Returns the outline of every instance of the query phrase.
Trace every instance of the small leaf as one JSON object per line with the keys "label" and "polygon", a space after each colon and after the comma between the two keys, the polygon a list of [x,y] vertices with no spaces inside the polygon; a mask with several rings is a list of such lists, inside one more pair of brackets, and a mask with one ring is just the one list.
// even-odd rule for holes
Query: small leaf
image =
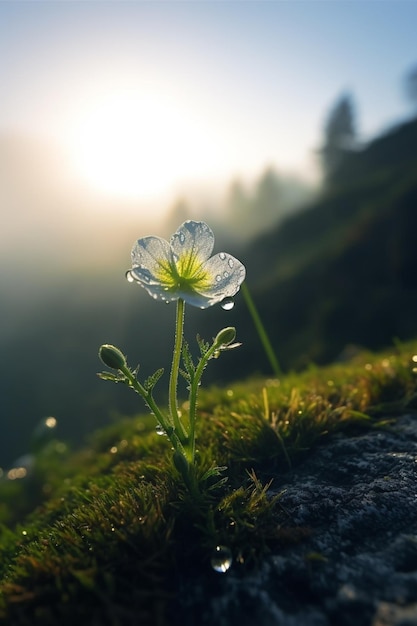
{"label": "small leaf", "polygon": [[206,480],[211,477],[214,476],[220,476],[223,472],[227,470],[227,466],[217,466],[209,468],[203,475],[202,474],[201,480]]}
{"label": "small leaf", "polygon": [[228,477],[224,477],[209,486],[207,490],[212,491],[221,487],[227,483],[228,481]]}
{"label": "small leaf", "polygon": [[181,368],[179,368],[179,372],[182,377],[188,382],[191,382],[191,378],[188,372],[184,370]]}
{"label": "small leaf", "polygon": [[125,381],[125,377],[118,374],[114,374],[110,372],[104,371],[97,374],[99,378],[117,383],[119,382],[123,382]]}
{"label": "small leaf", "polygon": [[213,358],[218,358],[222,352],[238,348],[243,344],[241,343],[237,342],[229,345],[220,346],[213,354]]}
{"label": "small leaf", "polygon": [[210,344],[204,340],[203,340],[198,334],[196,338],[200,350],[201,356],[204,357],[208,351],[210,347]]}
{"label": "small leaf", "polygon": [[188,378],[186,377],[187,380],[192,380],[195,372],[195,367],[189,346],[187,342],[184,342],[182,353],[182,356],[184,367],[188,375]]}
{"label": "small leaf", "polygon": [[161,369],[156,370],[153,374],[146,379],[144,385],[145,389],[148,391],[152,390],[155,386],[164,373],[164,368],[159,368]]}

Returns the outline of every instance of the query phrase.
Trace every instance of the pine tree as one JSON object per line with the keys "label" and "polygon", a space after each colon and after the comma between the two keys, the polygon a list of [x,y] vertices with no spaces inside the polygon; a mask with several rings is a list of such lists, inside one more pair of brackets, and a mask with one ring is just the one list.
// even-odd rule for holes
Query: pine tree
{"label": "pine tree", "polygon": [[356,135],[354,119],[354,107],[350,94],[343,94],[338,100],[330,112],[326,121],[324,129],[324,144],[320,151],[325,178],[329,180],[339,168],[346,154],[356,147]]}

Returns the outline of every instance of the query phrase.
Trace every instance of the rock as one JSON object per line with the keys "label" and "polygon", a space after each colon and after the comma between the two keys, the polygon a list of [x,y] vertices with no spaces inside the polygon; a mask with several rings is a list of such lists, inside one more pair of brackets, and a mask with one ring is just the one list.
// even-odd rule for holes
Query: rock
{"label": "rock", "polygon": [[341,434],[332,437],[313,451],[307,460],[290,472],[274,478],[273,488],[277,492],[285,491],[279,503],[288,514],[289,525],[310,529],[311,535],[296,546],[292,545],[268,557],[256,572],[246,573],[237,566],[222,574],[207,596],[196,581],[187,589],[188,603],[182,624],[193,624],[198,614],[198,625],[240,626],[417,626],[417,416],[405,415],[388,428],[377,428],[358,436],[351,437]]}

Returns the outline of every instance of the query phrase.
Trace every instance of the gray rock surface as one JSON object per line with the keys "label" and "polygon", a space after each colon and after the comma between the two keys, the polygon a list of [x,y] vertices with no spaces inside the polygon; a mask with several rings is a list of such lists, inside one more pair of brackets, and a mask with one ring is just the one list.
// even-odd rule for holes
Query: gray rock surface
{"label": "gray rock surface", "polygon": [[258,571],[248,574],[235,565],[225,574],[220,574],[208,594],[194,589],[193,600],[183,624],[227,626],[417,626],[417,416],[405,415],[389,428],[375,429],[357,436],[336,435],[314,450],[307,460],[292,471],[274,479],[273,488],[278,492],[286,490],[280,502],[287,512],[290,524],[312,530],[309,538],[267,558]]}

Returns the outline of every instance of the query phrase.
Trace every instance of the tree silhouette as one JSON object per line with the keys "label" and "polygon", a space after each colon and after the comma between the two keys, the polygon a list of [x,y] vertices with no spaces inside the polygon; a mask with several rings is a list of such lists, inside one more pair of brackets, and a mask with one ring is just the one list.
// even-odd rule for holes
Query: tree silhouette
{"label": "tree silhouette", "polygon": [[406,95],[408,99],[415,108],[417,108],[417,65],[411,69],[406,76],[405,81],[405,89]]}
{"label": "tree silhouette", "polygon": [[272,167],[268,167],[263,173],[258,181],[253,202],[257,219],[261,218],[266,225],[276,223],[282,214],[282,187],[278,176]]}
{"label": "tree silhouette", "polygon": [[354,108],[351,95],[345,92],[337,101],[331,110],[327,118],[324,129],[324,144],[320,151],[325,178],[329,180],[339,168],[346,154],[356,147],[356,134],[354,118]]}

